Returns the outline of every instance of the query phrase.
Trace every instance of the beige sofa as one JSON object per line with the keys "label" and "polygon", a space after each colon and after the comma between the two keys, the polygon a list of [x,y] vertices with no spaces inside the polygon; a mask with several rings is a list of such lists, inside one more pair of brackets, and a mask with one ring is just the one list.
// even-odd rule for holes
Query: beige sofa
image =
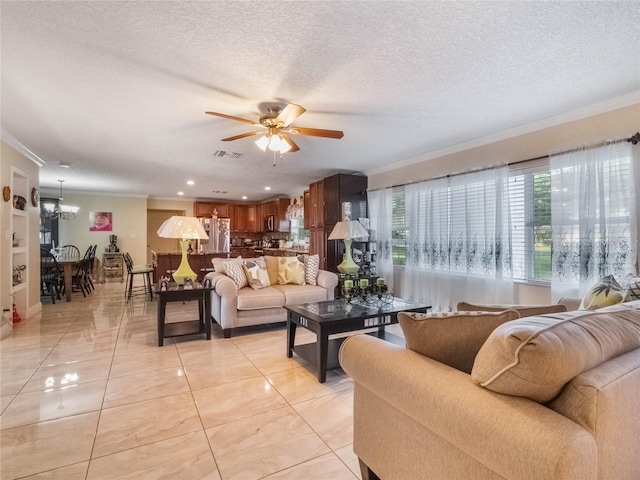
{"label": "beige sofa", "polygon": [[233,328],[281,322],[287,321],[286,310],[282,307],[289,305],[328,300],[333,300],[338,282],[337,274],[319,269],[316,281],[317,285],[283,285],[277,284],[277,267],[274,262],[277,257],[266,257],[271,286],[257,290],[250,287],[238,288],[232,279],[221,272],[223,259],[214,259],[213,264],[216,271],[208,273],[205,277],[211,278],[213,289],[211,296],[211,314],[214,320],[222,327],[225,338],[230,338]]}
{"label": "beige sofa", "polygon": [[[447,317],[400,314],[399,319],[407,340],[407,349],[363,334],[351,337],[343,343],[340,353],[341,366],[354,380],[354,452],[359,456],[364,480],[371,479],[600,479],[631,480],[640,477],[640,305],[636,303],[593,311],[575,311],[519,318],[516,311],[451,315]],[[449,366],[457,364],[466,371]]]}

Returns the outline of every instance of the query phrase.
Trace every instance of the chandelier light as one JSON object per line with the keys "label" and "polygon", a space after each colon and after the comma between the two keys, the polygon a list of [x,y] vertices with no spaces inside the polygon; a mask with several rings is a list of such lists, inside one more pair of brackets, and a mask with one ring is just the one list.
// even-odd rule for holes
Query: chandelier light
{"label": "chandelier light", "polygon": [[52,203],[43,203],[43,207],[45,211],[44,214],[47,218],[53,219],[60,218],[58,219],[68,220],[75,219],[76,215],[79,210],[78,206],[67,205],[62,203],[63,201],[62,188],[62,184],[65,180],[58,180],[60,183],[60,193],[59,202],[60,202],[57,206]]}
{"label": "chandelier light", "polygon": [[301,197],[300,199],[294,198],[294,202],[288,206],[286,211],[285,216],[287,220],[296,219],[300,219],[304,218],[304,209],[303,200]]}

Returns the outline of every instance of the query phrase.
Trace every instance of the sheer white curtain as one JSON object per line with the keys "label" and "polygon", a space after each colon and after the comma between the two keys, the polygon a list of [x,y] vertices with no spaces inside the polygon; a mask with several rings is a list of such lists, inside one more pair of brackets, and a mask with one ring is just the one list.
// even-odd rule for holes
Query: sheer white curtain
{"label": "sheer white curtain", "polygon": [[385,279],[390,291],[394,293],[394,282],[393,276],[394,272],[392,246],[392,227],[393,223],[392,210],[393,190],[390,188],[368,192],[368,200],[371,235],[370,240],[376,240],[376,260],[377,274]]}
{"label": "sheer white curtain", "polygon": [[485,303],[513,303],[513,283],[511,269],[511,252],[508,183],[508,167],[487,170],[405,186],[405,220],[407,232],[407,249],[402,296],[418,301],[431,303],[435,311],[445,311],[455,307],[458,301]]}
{"label": "sheer white curtain", "polygon": [[601,277],[611,274],[619,281],[630,274],[635,273],[637,257],[637,235],[638,195],[634,180],[637,176],[633,169],[638,167],[637,149],[625,141],[596,148],[571,152],[550,157],[552,217],[552,296],[554,300],[564,296],[581,297]]}

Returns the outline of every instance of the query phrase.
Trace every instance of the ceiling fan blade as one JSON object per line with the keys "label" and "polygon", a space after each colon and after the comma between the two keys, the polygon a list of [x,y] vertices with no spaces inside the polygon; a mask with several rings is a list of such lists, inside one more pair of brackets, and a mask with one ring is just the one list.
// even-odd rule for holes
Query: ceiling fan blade
{"label": "ceiling fan blade", "polygon": [[252,125],[258,126],[261,124],[260,123],[250,120],[224,114],[215,112],[205,112],[205,114],[216,116],[233,120]]}
{"label": "ceiling fan blade", "polygon": [[292,140],[290,136],[285,133],[282,133],[281,136],[285,142],[291,146],[291,148],[288,153],[299,151],[300,149],[296,143]]}
{"label": "ceiling fan blade", "polygon": [[250,132],[222,139],[221,141],[232,141],[250,136],[263,134],[266,132],[262,131],[257,131],[255,132]]}
{"label": "ceiling fan blade", "polygon": [[293,127],[289,129],[288,128],[287,133],[304,135],[321,137],[338,139],[342,138],[345,134],[341,131],[320,129],[310,128],[297,127]]}
{"label": "ceiling fan blade", "polygon": [[289,125],[307,110],[296,104],[288,104],[276,118],[276,122],[282,122],[285,128]]}

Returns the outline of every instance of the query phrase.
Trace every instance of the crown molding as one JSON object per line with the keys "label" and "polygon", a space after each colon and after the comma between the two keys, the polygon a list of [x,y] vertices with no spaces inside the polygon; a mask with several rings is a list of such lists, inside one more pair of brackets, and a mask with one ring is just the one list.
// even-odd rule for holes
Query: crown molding
{"label": "crown molding", "polygon": [[468,150],[540,130],[564,124],[638,104],[640,104],[640,89],[631,93],[592,105],[523,125],[494,134],[447,147],[379,167],[366,171],[367,176],[378,174],[452,154]]}
{"label": "crown molding", "polygon": [[27,148],[10,133],[3,128],[0,131],[1,139],[17,151],[37,165],[38,167],[42,167],[47,163],[39,157],[34,153]]}

